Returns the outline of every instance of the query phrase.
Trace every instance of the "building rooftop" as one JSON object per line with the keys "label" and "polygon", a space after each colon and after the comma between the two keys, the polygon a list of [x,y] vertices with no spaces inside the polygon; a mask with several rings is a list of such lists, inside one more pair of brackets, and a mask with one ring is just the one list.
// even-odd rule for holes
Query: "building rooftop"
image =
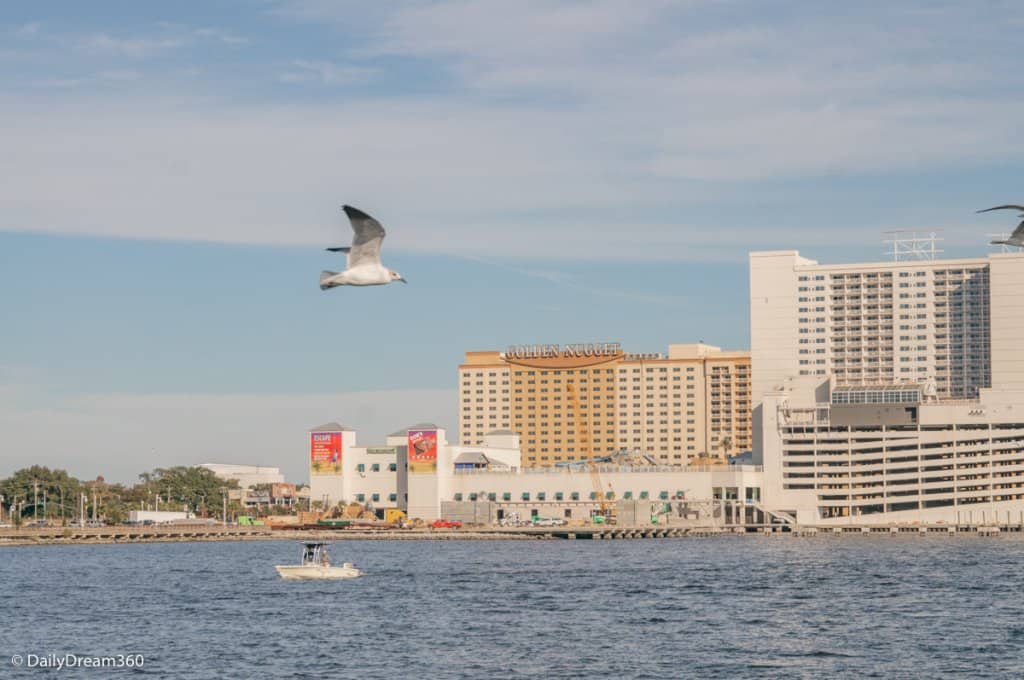
{"label": "building rooftop", "polygon": [[310,432],[333,432],[354,431],[353,428],[341,425],[335,421],[330,422],[310,429]]}
{"label": "building rooftop", "polygon": [[389,434],[388,437],[399,437],[407,435],[410,430],[434,430],[441,429],[439,426],[433,423],[418,423],[413,425],[403,428]]}

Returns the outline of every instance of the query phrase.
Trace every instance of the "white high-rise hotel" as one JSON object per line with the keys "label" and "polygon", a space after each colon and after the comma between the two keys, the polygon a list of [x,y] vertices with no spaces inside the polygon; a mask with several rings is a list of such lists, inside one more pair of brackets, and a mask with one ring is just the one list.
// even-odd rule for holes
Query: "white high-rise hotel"
{"label": "white high-rise hotel", "polygon": [[823,265],[800,256],[795,250],[750,253],[752,354],[755,365],[753,390],[755,397],[784,380],[799,376],[833,376],[837,385],[871,385],[903,382],[934,383],[939,398],[977,398],[979,389],[993,386],[993,379],[1002,384],[1024,385],[1024,355],[1016,342],[1024,338],[1021,274],[1024,270],[1024,255],[993,255],[986,258],[835,265]]}
{"label": "white high-rise hotel", "polygon": [[1024,254],[995,254],[982,258],[825,265],[802,257],[794,250],[750,254],[752,389],[755,447],[764,453],[765,497],[775,508],[792,510],[803,521],[883,521],[1003,519],[999,513],[1024,513]]}

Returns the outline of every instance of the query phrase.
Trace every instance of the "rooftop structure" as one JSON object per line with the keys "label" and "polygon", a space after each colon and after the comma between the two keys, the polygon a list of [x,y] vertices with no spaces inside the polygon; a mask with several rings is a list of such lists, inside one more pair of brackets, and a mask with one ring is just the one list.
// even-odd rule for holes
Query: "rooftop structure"
{"label": "rooftop structure", "polygon": [[219,478],[227,480],[236,480],[241,488],[250,488],[259,484],[279,484],[284,482],[284,477],[279,468],[273,467],[231,464],[206,463],[197,466],[211,471]]}

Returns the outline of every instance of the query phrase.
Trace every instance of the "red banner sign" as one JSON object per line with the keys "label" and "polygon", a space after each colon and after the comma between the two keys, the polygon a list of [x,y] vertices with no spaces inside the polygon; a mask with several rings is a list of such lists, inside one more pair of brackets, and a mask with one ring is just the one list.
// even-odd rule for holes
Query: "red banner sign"
{"label": "red banner sign", "polygon": [[410,472],[436,472],[438,448],[437,430],[409,430],[408,435],[408,460]]}
{"label": "red banner sign", "polygon": [[331,433],[323,432],[315,432],[311,434],[310,447],[310,456],[311,474],[340,474],[342,458],[342,434],[338,432]]}

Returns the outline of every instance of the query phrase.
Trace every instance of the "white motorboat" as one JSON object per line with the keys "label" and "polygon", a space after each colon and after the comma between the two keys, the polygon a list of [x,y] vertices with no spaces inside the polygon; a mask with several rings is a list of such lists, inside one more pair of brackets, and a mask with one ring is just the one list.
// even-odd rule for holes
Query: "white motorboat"
{"label": "white motorboat", "polygon": [[278,565],[274,567],[284,580],[331,579],[357,578],[364,574],[350,562],[346,562],[339,566],[332,566],[324,542],[306,542],[304,546],[301,565]]}

